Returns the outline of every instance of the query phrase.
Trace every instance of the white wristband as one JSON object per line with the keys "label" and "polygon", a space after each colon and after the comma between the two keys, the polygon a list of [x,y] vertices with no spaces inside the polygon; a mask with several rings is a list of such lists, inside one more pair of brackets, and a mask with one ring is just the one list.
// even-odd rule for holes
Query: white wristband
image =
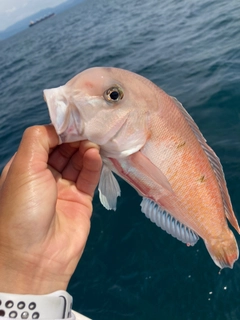
{"label": "white wristband", "polygon": [[30,295],[20,294],[0,293],[0,316],[4,317],[26,319],[65,319],[71,317],[72,301],[72,297],[65,291],[57,291],[52,293],[44,295]]}

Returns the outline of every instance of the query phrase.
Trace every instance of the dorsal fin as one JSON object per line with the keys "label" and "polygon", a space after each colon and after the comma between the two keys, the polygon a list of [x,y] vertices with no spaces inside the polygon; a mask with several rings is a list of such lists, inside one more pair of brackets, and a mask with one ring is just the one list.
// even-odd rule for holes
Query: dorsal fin
{"label": "dorsal fin", "polygon": [[222,166],[219,159],[213,150],[207,145],[206,141],[195,122],[182,105],[175,97],[171,97],[176,104],[188,123],[197,139],[199,142],[208,158],[212,168],[216,176],[222,197],[223,203],[225,210],[225,214],[227,218],[232,225],[238,233],[240,233],[240,229],[236,218],[233,211],[230,198],[227,189],[226,183]]}
{"label": "dorsal fin", "polygon": [[187,244],[192,246],[197,242],[199,238],[197,234],[193,231],[177,220],[173,217],[166,211],[162,209],[153,201],[147,198],[143,198],[142,202],[141,203],[141,209],[143,213],[145,213],[146,217],[148,218],[158,226],[162,228],[165,231],[184,243],[188,243]]}

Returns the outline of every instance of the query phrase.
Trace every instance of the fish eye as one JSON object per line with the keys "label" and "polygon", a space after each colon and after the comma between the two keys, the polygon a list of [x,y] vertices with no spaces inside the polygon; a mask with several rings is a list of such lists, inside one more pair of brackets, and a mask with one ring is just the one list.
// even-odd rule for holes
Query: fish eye
{"label": "fish eye", "polygon": [[122,99],[124,95],[122,89],[117,86],[113,86],[115,87],[112,87],[108,89],[104,92],[104,96],[105,100],[109,101],[110,102],[116,102]]}

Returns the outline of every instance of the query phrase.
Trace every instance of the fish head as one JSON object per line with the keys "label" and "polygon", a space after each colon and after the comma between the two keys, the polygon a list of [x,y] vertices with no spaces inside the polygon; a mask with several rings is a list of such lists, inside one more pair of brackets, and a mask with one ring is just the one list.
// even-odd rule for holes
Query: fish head
{"label": "fish head", "polygon": [[70,142],[84,140],[89,140],[101,146],[102,153],[109,157],[119,157],[131,154],[139,150],[145,143],[149,136],[149,130],[150,126],[149,119],[150,110],[155,106],[153,102],[154,98],[146,87],[146,82],[151,86],[151,82],[144,78],[131,72],[122,69],[97,67],[85,70],[73,78],[64,85],[57,88],[49,89],[44,90],[44,98],[48,105],[51,120],[60,138],[61,142]]}

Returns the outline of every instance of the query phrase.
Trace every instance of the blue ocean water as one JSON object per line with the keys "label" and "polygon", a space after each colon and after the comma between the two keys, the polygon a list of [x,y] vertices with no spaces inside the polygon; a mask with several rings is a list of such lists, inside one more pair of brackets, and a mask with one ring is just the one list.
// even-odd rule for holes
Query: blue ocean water
{"label": "blue ocean water", "polygon": [[[145,2],[141,0],[87,0],[77,6],[13,37],[0,42],[0,170],[16,150],[24,130],[28,126],[50,122],[46,105],[42,96],[43,89],[61,85],[82,70],[94,66],[111,66],[125,68],[147,77],[170,94],[177,97],[195,120],[210,145],[221,159],[235,213],[240,220],[240,82],[240,0],[199,0],[149,0]],[[130,186],[121,180],[122,197],[118,201],[117,212],[106,211],[100,204],[96,194],[90,236],[83,256],[69,286],[69,292],[74,296],[74,308],[93,319],[125,319],[228,320],[240,319],[240,261],[236,262],[233,270],[225,269],[220,273],[208,254],[202,240],[193,247],[187,247],[158,228],[144,217],[140,210],[140,198]],[[240,246],[240,237],[235,234]]]}

